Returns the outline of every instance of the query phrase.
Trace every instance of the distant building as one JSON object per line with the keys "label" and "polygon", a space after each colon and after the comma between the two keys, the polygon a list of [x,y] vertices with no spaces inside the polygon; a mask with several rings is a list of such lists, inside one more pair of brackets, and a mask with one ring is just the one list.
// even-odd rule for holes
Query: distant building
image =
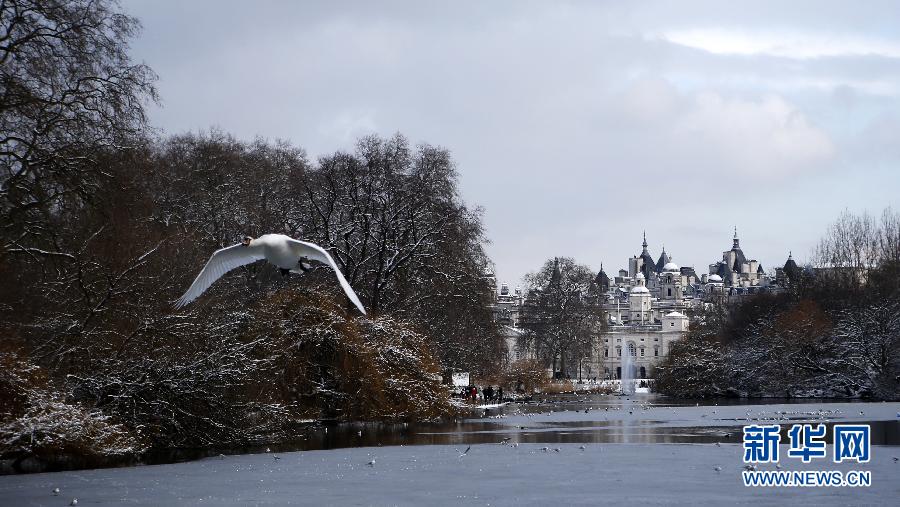
{"label": "distant building", "polygon": [[[605,295],[602,306],[606,320],[605,330],[598,333],[594,348],[595,352],[586,370],[587,376],[602,379],[621,379],[624,354],[632,355],[636,378],[650,378],[654,367],[667,356],[673,343],[682,337],[689,329],[688,314],[694,306],[700,303],[698,296],[701,291],[695,270],[691,267],[678,267],[664,247],[659,257],[654,262],[644,233],[641,253],[628,259],[629,270],[621,270],[603,291]],[[608,279],[602,267],[595,280]]]}
{"label": "distant building", "polygon": [[535,356],[526,347],[523,339],[524,333],[520,326],[524,301],[523,291],[518,286],[511,293],[508,284],[502,283],[498,290],[496,278],[492,272],[486,275],[495,296],[494,304],[490,305],[495,322],[499,325],[501,336],[505,345],[505,362],[507,363],[521,359],[532,358]]}
{"label": "distant building", "polygon": [[[598,303],[602,307],[604,323],[602,329],[597,329],[589,356],[567,363],[567,371],[559,373],[573,378],[619,379],[622,374],[623,354],[632,355],[635,378],[653,378],[653,368],[667,357],[674,342],[682,338],[690,329],[690,317],[699,306],[711,303],[733,303],[754,294],[781,290],[792,277],[798,277],[801,271],[790,255],[784,267],[775,269],[773,279],[757,260],[747,258],[743,251],[735,228],[732,249],[722,252],[722,260],[709,265],[709,273],[699,276],[692,266],[678,266],[664,246],[655,261],[644,233],[640,253],[627,259],[627,269],[620,269],[610,278],[602,265],[594,280],[600,295]],[[507,345],[507,361],[536,357],[533,349],[527,347],[521,323],[527,317],[528,297],[536,297],[540,292],[525,294],[518,288],[511,292],[505,283],[496,289],[496,281],[491,278],[497,296],[492,308]]]}
{"label": "distant building", "polygon": [[753,259],[748,260],[740,246],[736,227],[735,229],[732,249],[723,252],[721,261],[709,265],[709,276],[716,275],[720,277],[724,287],[741,287],[768,286],[769,278],[762,266],[757,260]]}

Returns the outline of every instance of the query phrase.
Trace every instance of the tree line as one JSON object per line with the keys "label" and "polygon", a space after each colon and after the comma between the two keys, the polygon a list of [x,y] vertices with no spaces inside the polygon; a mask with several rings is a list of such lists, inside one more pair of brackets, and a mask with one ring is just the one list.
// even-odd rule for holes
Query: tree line
{"label": "tree line", "polygon": [[[426,144],[413,146],[403,135],[362,137],[353,149],[310,159],[302,149],[286,141],[240,140],[220,131],[159,137],[147,123],[146,108],[157,100],[153,70],[130,60],[127,47],[140,25],[108,0],[11,0],[0,4],[0,272],[5,279],[0,305],[0,454],[18,459],[65,450],[80,455],[123,454],[154,447],[211,445],[290,437],[293,421],[314,417],[367,419],[436,417],[451,410],[438,382],[444,369],[487,371],[498,359],[501,345],[489,311],[492,294],[483,274],[489,265],[479,210],[467,206],[459,196],[455,166],[449,150]],[[277,232],[314,242],[328,249],[372,316],[359,319],[325,269],[286,278],[269,265],[249,265],[222,278],[199,300],[180,312],[171,307],[215,249],[236,243],[241,236]]]}
{"label": "tree line", "polygon": [[663,393],[692,397],[727,395],[740,396],[825,396],[900,399],[900,232],[900,214],[887,208],[880,217],[844,212],[830,227],[815,250],[812,264],[787,272],[788,290],[780,293],[758,295],[735,306],[708,306],[685,339],[677,342],[664,363],[657,368],[658,386]]}

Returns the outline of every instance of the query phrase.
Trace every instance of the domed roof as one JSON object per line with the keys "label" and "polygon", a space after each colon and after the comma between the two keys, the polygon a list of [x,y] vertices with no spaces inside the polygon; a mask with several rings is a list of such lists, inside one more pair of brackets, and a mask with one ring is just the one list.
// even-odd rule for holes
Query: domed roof
{"label": "domed roof", "polygon": [[646,278],[643,273],[639,272],[638,274],[637,272],[636,279],[638,280],[642,280]]}
{"label": "domed roof", "polygon": [[649,291],[646,287],[642,286],[635,286],[631,288],[630,293],[632,294],[649,293]]}
{"label": "domed roof", "polygon": [[714,275],[710,275],[708,279],[710,283],[711,282],[721,282],[723,281],[722,277],[717,274],[712,274]]}
{"label": "domed roof", "polygon": [[676,264],[672,262],[667,262],[663,267],[663,271],[666,272],[679,272],[680,270],[679,266]]}

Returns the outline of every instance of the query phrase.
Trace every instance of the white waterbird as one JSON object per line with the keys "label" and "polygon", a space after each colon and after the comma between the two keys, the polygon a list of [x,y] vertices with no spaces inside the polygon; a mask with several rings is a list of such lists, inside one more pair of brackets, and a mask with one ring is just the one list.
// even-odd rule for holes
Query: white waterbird
{"label": "white waterbird", "polygon": [[203,269],[185,293],[175,304],[176,308],[181,308],[197,298],[218,279],[231,270],[263,259],[279,268],[283,274],[306,272],[312,268],[308,261],[316,261],[328,265],[335,273],[339,283],[347,296],[362,313],[366,313],[364,307],[328,252],[319,246],[314,244],[297,240],[281,234],[267,234],[255,239],[246,235],[241,243],[217,250],[207,262]]}

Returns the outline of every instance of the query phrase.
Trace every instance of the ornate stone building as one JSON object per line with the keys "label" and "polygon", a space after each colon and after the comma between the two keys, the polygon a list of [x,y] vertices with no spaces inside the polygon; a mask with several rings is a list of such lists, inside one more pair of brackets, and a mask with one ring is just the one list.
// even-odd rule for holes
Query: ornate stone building
{"label": "ornate stone building", "polygon": [[717,275],[725,287],[743,287],[768,286],[769,278],[762,266],[757,260],[753,259],[748,260],[741,249],[737,232],[735,227],[732,249],[723,252],[722,260],[709,265],[709,276]]}
{"label": "ornate stone building", "polygon": [[[709,273],[699,278],[693,267],[677,265],[664,247],[655,261],[644,233],[640,253],[627,259],[627,269],[620,269],[612,278],[601,268],[594,281],[601,295],[598,304],[602,307],[604,324],[592,339],[591,353],[578,362],[577,370],[562,372],[574,378],[581,377],[604,379],[620,379],[624,355],[632,355],[635,378],[653,378],[653,368],[668,355],[673,343],[690,330],[690,317],[699,305],[716,301],[727,303],[751,294],[779,289],[757,260],[746,258],[735,229],[732,248],[723,252],[721,261],[709,265]],[[507,361],[535,357],[535,353],[523,345],[524,330],[520,326],[527,307],[525,294],[518,288],[511,292],[505,283],[496,290],[496,282],[490,274],[497,297],[493,310],[507,344]],[[800,271],[790,257],[781,273]]]}
{"label": "ornate stone building", "polygon": [[628,259],[628,270],[620,270],[618,276],[611,280],[602,269],[595,279],[606,296],[602,304],[606,320],[606,328],[598,333],[590,369],[598,379],[621,379],[623,359],[626,354],[631,355],[636,378],[651,378],[656,365],[667,356],[673,342],[681,338],[690,329],[687,315],[700,300],[696,296],[700,286],[693,267],[678,267],[664,248],[658,259],[654,262],[644,233],[641,253]]}

